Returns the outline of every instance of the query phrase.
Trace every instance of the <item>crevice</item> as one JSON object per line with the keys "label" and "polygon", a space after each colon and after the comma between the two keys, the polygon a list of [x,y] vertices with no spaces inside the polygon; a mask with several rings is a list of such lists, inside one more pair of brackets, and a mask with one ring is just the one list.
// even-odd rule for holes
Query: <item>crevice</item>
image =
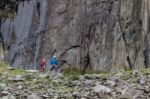
{"label": "crevice", "polygon": [[55,49],[51,54],[51,56],[55,56],[53,55],[58,51]]}
{"label": "crevice", "polygon": [[129,56],[127,56],[127,61],[129,65],[129,68],[132,70],[133,69],[131,61]]}
{"label": "crevice", "polygon": [[61,60],[59,65],[61,65],[58,67],[64,66],[62,65],[66,64],[70,67],[72,67],[71,64],[70,64],[65,60]]}
{"label": "crevice", "polygon": [[5,51],[5,45],[3,37],[1,31],[0,33],[0,37],[2,44],[3,51]]}
{"label": "crevice", "polygon": [[[148,21],[149,26],[148,29],[148,33],[150,33],[150,15]],[[150,12],[150,11],[149,10],[149,12]]]}
{"label": "crevice", "polygon": [[[127,55],[128,53],[129,54],[128,51],[127,46],[128,48],[127,40],[126,42],[125,36],[125,32],[123,30],[122,34],[123,40],[125,44]],[[129,65],[129,67],[132,71],[133,66],[132,65],[131,60],[129,56],[129,55],[127,57],[127,61]]]}
{"label": "crevice", "polygon": [[83,67],[83,72],[85,73],[87,69],[91,69],[90,70],[92,69],[90,62],[90,59],[89,50],[86,57],[83,58],[87,60],[84,60],[84,63],[86,63],[85,67]]}
{"label": "crevice", "polygon": [[[59,63],[60,66],[58,67],[64,66],[62,65],[66,64],[70,67],[71,67],[71,63],[70,65],[66,60],[62,59],[62,58],[68,51],[72,49],[79,48],[81,46],[79,45],[76,45],[72,46],[67,49],[62,53],[61,53],[59,57],[60,61],[60,65]],[[56,52],[55,50],[54,52]],[[54,53],[53,52],[53,54],[54,54]]]}
{"label": "crevice", "polygon": [[5,51],[5,45],[3,37],[1,30],[1,28],[2,20],[0,16],[0,37],[2,44],[3,51]]}
{"label": "crevice", "polygon": [[35,69],[39,68],[39,60],[42,54],[41,51],[42,51],[43,37],[45,33],[46,25],[46,21],[47,15],[46,17],[47,11],[47,1],[45,0],[40,0],[38,4],[39,16],[40,14],[39,19],[39,24],[36,34],[35,32],[36,37],[35,44],[35,54],[34,58],[35,56],[34,60],[34,64],[33,69]]}
{"label": "crevice", "polygon": [[39,17],[40,15],[40,9],[41,5],[39,1],[37,4],[37,9]]}
{"label": "crevice", "polygon": [[147,36],[145,36],[144,43],[144,49],[143,53],[144,57],[144,64],[145,68],[148,68],[149,62],[149,46]]}
{"label": "crevice", "polygon": [[18,54],[19,56],[19,53],[14,53],[12,60],[10,63],[11,68],[12,67],[14,62],[15,62],[15,60]]}
{"label": "crevice", "polygon": [[[119,13],[117,17],[119,25],[121,33],[122,33],[122,37],[125,44],[126,53],[129,54],[128,50],[128,46],[125,36],[125,30],[124,32],[122,25],[122,21],[121,23],[122,20],[121,15],[120,17]],[[129,56],[128,54],[126,58],[126,59],[129,65],[129,68],[132,69],[133,68],[130,57]],[[119,7],[119,11],[118,12],[120,13],[121,6],[121,1],[119,5],[120,5]]]}
{"label": "crevice", "polygon": [[[89,46],[92,39],[93,37],[94,39],[94,35],[96,31],[95,25],[91,25],[90,27],[89,25],[88,34],[89,32],[88,36],[90,43],[89,41]],[[101,28],[101,27],[100,26],[100,28]]]}
{"label": "crevice", "polygon": [[81,64],[80,69],[86,70],[85,69],[88,67],[89,63],[89,49],[90,43],[89,45],[90,41],[89,42],[90,38],[90,35],[91,37],[90,32],[91,32],[93,28],[92,25],[91,26],[89,22],[90,22],[89,18],[90,16],[88,14],[88,1],[86,0],[84,0],[84,8],[82,9],[83,15],[82,19],[83,21],[81,23],[81,28],[80,43],[81,47],[79,48],[81,48],[80,53],[80,66]]}
{"label": "crevice", "polygon": [[79,48],[81,46],[79,45],[76,45],[72,46],[67,49],[62,53],[61,52],[60,57],[64,56],[68,51],[72,49]]}
{"label": "crevice", "polygon": [[[125,36],[125,32],[124,32],[122,27],[121,24],[121,20],[119,18],[119,24],[122,35],[123,40],[125,44],[125,47],[127,54],[129,54],[128,51],[127,46],[128,48],[127,40],[126,42]],[[129,56],[129,55],[126,57],[128,58],[126,58],[129,65],[130,69],[132,69],[132,65],[131,60]]]}
{"label": "crevice", "polygon": [[10,45],[8,45],[7,48],[7,50],[10,50]]}
{"label": "crevice", "polygon": [[14,6],[16,7],[14,8],[16,13],[18,12],[18,7],[19,5],[18,4]]}

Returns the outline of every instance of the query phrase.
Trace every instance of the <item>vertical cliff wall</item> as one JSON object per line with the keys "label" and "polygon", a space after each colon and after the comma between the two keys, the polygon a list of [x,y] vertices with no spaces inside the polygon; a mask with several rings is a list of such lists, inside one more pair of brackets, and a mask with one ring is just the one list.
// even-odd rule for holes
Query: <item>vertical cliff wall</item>
{"label": "vertical cliff wall", "polygon": [[61,67],[69,67],[71,66],[79,68],[86,68],[90,65],[94,70],[107,71],[112,71],[126,67],[126,68],[137,69],[145,67],[150,67],[150,60],[149,56],[150,54],[149,43],[150,45],[149,36],[149,22],[150,5],[149,0],[32,0],[30,1],[26,1],[20,2],[18,9],[17,14],[13,19],[7,19],[2,21],[1,31],[3,35],[3,40],[5,44],[5,48],[9,51],[6,56],[6,61],[12,66],[23,69],[37,69],[39,65],[39,60],[44,57],[49,60],[52,55],[58,56],[61,61]]}

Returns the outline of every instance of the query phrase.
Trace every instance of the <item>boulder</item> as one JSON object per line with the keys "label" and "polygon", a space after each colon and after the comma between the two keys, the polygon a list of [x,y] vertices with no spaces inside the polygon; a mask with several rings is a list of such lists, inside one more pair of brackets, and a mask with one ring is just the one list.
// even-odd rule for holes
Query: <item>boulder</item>
{"label": "boulder", "polygon": [[17,75],[11,80],[16,81],[24,81],[25,79],[24,75]]}
{"label": "boulder", "polygon": [[94,92],[99,93],[104,93],[108,94],[113,91],[112,90],[112,89],[109,88],[105,86],[101,85],[98,85],[94,87],[93,90]]}
{"label": "boulder", "polygon": [[4,83],[0,83],[0,88],[2,89],[7,87],[8,86]]}
{"label": "boulder", "polygon": [[41,96],[34,94],[30,94],[32,95],[29,95],[27,99],[42,99],[42,97],[39,97]]}

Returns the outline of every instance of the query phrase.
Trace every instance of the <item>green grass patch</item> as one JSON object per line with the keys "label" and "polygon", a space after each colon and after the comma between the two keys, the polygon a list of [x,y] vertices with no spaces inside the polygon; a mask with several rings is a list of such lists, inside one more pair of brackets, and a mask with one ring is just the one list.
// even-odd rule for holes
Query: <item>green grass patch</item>
{"label": "green grass patch", "polygon": [[64,71],[64,74],[67,75],[83,75],[84,73],[85,72],[81,69],[79,69],[71,67],[70,68],[66,68]]}
{"label": "green grass patch", "polygon": [[124,71],[131,71],[131,69],[127,66],[123,66]]}
{"label": "green grass patch", "polygon": [[14,69],[13,70],[9,70],[9,76],[21,75],[25,75],[29,73],[28,72],[24,70]]}
{"label": "green grass patch", "polygon": [[146,75],[150,75],[150,68],[145,68],[141,70],[142,73]]}
{"label": "green grass patch", "polygon": [[72,68],[68,68],[64,70],[64,75],[78,75],[91,74],[101,74],[109,76],[111,75],[111,76],[115,74],[114,72],[100,71],[95,71],[91,68],[88,68],[84,70],[85,69],[79,69],[71,67]]}
{"label": "green grass patch", "polygon": [[7,64],[3,62],[0,61],[0,77],[6,70],[7,72]]}
{"label": "green grass patch", "polygon": [[11,77],[12,76],[19,75],[23,75],[28,74],[28,72],[24,70],[15,69],[11,70],[8,70],[7,67],[9,65],[4,62],[0,61],[0,76],[1,76],[5,73],[9,74],[7,75]]}
{"label": "green grass patch", "polygon": [[79,69],[72,67],[68,68],[67,67],[64,71],[64,74],[67,75],[78,75],[91,74],[98,73],[96,72],[91,68],[83,69]]}
{"label": "green grass patch", "polygon": [[0,51],[0,55],[4,55],[3,51]]}
{"label": "green grass patch", "polygon": [[72,81],[75,80],[79,80],[80,78],[80,76],[78,75],[71,75],[67,77],[67,79]]}

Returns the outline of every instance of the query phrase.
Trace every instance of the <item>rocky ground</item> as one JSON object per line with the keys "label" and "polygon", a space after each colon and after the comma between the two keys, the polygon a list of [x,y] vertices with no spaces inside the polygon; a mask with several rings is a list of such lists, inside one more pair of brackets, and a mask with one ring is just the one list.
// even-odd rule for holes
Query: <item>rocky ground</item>
{"label": "rocky ground", "polygon": [[17,73],[15,73],[12,75],[9,74],[14,70],[8,70],[2,73],[0,77],[0,99],[150,99],[150,69],[144,69],[146,70],[122,72],[115,74],[103,74],[105,73],[99,74],[95,74],[75,75],[64,75],[60,73],[52,73],[42,74],[38,72],[30,71],[21,74]]}

